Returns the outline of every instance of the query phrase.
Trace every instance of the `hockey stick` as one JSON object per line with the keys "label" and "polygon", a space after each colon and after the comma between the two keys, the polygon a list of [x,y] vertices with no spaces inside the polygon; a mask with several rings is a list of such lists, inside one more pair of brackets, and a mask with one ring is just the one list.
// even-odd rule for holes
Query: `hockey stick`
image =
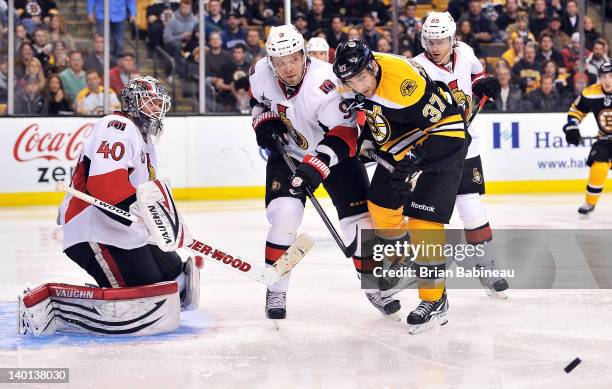
{"label": "hockey stick", "polygon": [[[237,256],[232,255],[211,246],[196,239],[188,246],[183,248],[202,256],[211,261],[223,265],[225,269],[230,269],[265,285],[277,282],[281,276],[285,274],[293,268],[307,254],[314,244],[314,240],[306,234],[300,234],[295,241],[278,260],[274,266],[263,268]],[[143,223],[139,217],[80,191],[68,186],[62,181],[58,181],[56,185],[56,191],[62,191],[68,193],[77,198],[113,214],[136,223]]]}
{"label": "hockey stick", "polygon": [[[351,258],[355,254],[357,246],[357,235],[353,242],[348,246],[346,246],[320,204],[310,189],[306,189],[307,196],[309,197],[314,207],[337,244],[347,258]],[[279,136],[275,136],[275,141],[277,150],[281,155],[290,169],[292,173],[295,173],[296,167],[293,161],[284,148]]]}
{"label": "hockey stick", "polygon": [[582,139],[587,140],[612,140],[612,135],[606,135],[598,138],[598,136],[588,136],[582,137]]}

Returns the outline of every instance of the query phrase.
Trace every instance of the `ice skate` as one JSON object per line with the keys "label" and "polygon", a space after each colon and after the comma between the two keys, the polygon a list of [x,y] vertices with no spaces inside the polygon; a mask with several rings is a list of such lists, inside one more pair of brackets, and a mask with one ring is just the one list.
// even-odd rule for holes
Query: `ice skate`
{"label": "ice skate", "polygon": [[280,320],[284,320],[286,317],[286,292],[273,292],[267,289],[266,298],[266,303],[265,310],[267,318],[272,320],[275,328],[277,331],[279,328]]}
{"label": "ice skate", "polygon": [[373,291],[369,292],[365,292],[366,296],[373,306],[377,308],[386,318],[396,321],[401,321],[401,319],[397,313],[401,308],[400,301],[392,299],[388,297],[383,296],[380,291]]}
{"label": "ice skate", "polygon": [[448,322],[446,315],[449,306],[446,292],[445,290],[442,296],[438,301],[421,301],[417,308],[408,315],[407,320],[409,327],[409,334],[415,334],[420,333],[427,330],[440,327]]}

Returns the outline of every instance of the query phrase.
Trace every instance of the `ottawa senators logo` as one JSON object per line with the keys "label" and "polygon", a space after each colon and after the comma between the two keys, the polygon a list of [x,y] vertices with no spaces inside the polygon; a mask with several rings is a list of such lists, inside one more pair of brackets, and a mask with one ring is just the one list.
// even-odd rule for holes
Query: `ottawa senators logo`
{"label": "ottawa senators logo", "polygon": [[277,103],[277,108],[278,114],[281,120],[288,130],[289,134],[292,138],[298,147],[299,147],[303,150],[308,150],[308,142],[306,138],[294,128],[291,122],[287,116],[286,110],[289,108],[285,106]]}
{"label": "ottawa senators logo", "polygon": [[381,106],[375,105],[372,111],[366,110],[364,111],[365,115],[365,119],[372,134],[375,141],[380,145],[386,143],[389,139],[391,135],[391,131],[390,126],[388,120],[382,115],[382,111]]}
{"label": "ottawa senators logo", "polygon": [[473,176],[472,181],[477,184],[482,184],[482,175],[479,171],[478,168],[473,168]]}
{"label": "ottawa senators logo", "polygon": [[472,108],[472,101],[471,97],[466,95],[458,86],[457,80],[454,80],[450,82],[449,81],[448,86],[451,92],[453,98],[461,108],[463,110],[465,119],[469,121],[469,116],[471,116]]}

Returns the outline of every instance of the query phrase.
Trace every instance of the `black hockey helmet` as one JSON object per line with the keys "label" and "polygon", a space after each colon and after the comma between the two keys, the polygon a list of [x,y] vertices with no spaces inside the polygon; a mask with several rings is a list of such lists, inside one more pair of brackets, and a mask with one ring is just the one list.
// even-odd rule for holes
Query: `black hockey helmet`
{"label": "black hockey helmet", "polygon": [[355,76],[368,67],[372,71],[371,62],[374,59],[373,54],[369,47],[361,40],[349,40],[338,45],[336,49],[333,66],[333,70],[336,76],[343,82]]}
{"label": "black hockey helmet", "polygon": [[601,65],[600,66],[598,70],[598,75],[600,76],[607,73],[612,73],[612,62],[611,60],[607,60]]}

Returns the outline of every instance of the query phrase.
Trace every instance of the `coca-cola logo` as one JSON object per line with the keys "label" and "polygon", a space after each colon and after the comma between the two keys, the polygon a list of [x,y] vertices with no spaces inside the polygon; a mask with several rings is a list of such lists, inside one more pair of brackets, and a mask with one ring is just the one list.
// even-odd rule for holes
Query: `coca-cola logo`
{"label": "coca-cola logo", "polygon": [[26,127],[18,137],[14,145],[13,154],[15,160],[19,162],[25,162],[37,159],[56,160],[64,159],[70,161],[77,159],[83,144],[83,140],[90,134],[93,124],[89,123],[84,124],[74,132],[64,131],[55,132],[47,131],[41,131],[39,124],[35,123]]}

